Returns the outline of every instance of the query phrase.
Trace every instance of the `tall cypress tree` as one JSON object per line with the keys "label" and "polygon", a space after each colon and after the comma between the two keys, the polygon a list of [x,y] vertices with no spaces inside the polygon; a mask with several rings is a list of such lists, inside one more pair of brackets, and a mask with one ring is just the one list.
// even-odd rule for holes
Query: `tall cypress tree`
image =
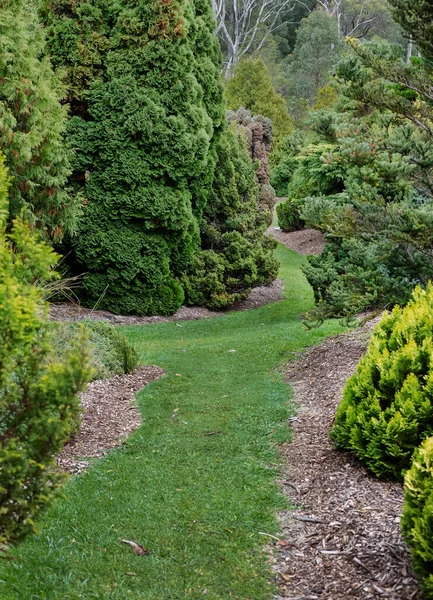
{"label": "tall cypress tree", "polygon": [[62,141],[67,117],[66,110],[59,104],[63,93],[60,82],[53,72],[49,60],[43,57],[45,43],[43,32],[37,23],[35,14],[29,10],[23,0],[4,0],[0,5],[0,150],[4,153],[12,182],[10,190],[10,216],[14,217],[24,209],[26,218],[36,226],[45,237],[60,239],[65,230],[74,230],[78,208],[78,199],[68,195],[64,188],[70,170],[67,151]]}
{"label": "tall cypress tree", "polygon": [[[212,141],[223,120],[224,108],[218,73],[219,52],[216,40],[212,37],[213,19],[208,0],[172,0],[162,3],[157,0],[130,0],[120,5],[108,5],[99,0],[92,0],[84,5],[73,3],[74,11],[61,0],[44,12],[54,62],[68,66],[68,84],[72,109],[75,113],[69,127],[71,141],[76,150],[73,180],[84,193],[86,206],[75,251],[79,267],[87,271],[84,281],[87,303],[93,303],[100,299],[100,305],[116,312],[143,314],[167,314],[176,310],[183,301],[183,291],[178,278],[192,262],[199,246],[198,220],[206,202],[205,184],[211,179],[215,162]],[[78,90],[76,54],[85,51],[89,59],[89,69]],[[62,55],[68,49],[57,44],[66,25],[75,35],[70,57]]]}

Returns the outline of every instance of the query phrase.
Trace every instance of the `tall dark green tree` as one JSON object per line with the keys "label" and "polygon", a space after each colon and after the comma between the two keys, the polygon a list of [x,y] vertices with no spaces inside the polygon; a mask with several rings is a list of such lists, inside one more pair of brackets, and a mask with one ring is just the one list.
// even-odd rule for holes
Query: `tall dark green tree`
{"label": "tall dark green tree", "polygon": [[73,231],[75,227],[79,201],[76,197],[69,195],[65,189],[66,180],[70,172],[69,157],[63,138],[67,116],[66,110],[59,104],[63,93],[59,80],[55,75],[48,59],[43,57],[45,44],[43,32],[37,22],[35,12],[28,9],[24,0],[6,0],[0,3],[0,150],[4,153],[12,182],[9,195],[10,200],[9,211],[12,218],[24,210],[26,217],[46,238],[60,239],[65,231]]}
{"label": "tall dark green tree", "polygon": [[[157,0],[127,1],[121,5],[95,0],[82,5],[75,3],[72,10],[61,0],[45,6],[44,13],[54,62],[68,67],[68,83],[73,114],[69,128],[71,142],[76,149],[73,180],[86,197],[86,207],[75,249],[77,266],[87,272],[84,281],[87,304],[100,300],[100,305],[117,312],[143,314],[167,314],[175,311],[182,303],[184,295],[179,278],[192,262],[200,244],[198,221],[206,201],[206,189],[211,181],[216,158],[212,146],[224,121],[224,105],[219,76],[219,46],[213,34],[214,22],[209,2],[205,0],[172,0],[162,3]],[[74,32],[69,54],[62,33],[66,29]],[[89,67],[80,81],[77,76],[84,67]],[[90,57],[87,64],[83,55]]]}

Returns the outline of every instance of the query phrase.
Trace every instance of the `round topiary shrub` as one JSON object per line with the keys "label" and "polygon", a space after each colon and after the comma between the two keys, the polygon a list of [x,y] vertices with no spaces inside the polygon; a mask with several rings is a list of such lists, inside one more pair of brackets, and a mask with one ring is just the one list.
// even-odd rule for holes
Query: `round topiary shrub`
{"label": "round topiary shrub", "polygon": [[433,598],[433,437],[430,437],[415,451],[411,468],[405,475],[405,498],[401,523],[403,535],[411,548],[413,567],[420,578],[420,586],[426,598]]}
{"label": "round topiary shrub", "polygon": [[300,215],[300,210],[302,201],[298,199],[293,199],[289,198],[288,200],[277,205],[277,209],[278,222],[281,229],[286,232],[290,232],[303,229],[305,224]]}
{"label": "round topiary shrub", "polygon": [[386,312],[374,331],[367,352],[359,362],[356,372],[348,381],[344,390],[342,402],[338,408],[331,437],[339,448],[352,451],[378,476],[401,479],[405,470],[409,468],[413,451],[427,437],[433,434],[433,286],[430,282],[427,289],[415,288],[411,299],[405,308],[395,307],[391,313]]}

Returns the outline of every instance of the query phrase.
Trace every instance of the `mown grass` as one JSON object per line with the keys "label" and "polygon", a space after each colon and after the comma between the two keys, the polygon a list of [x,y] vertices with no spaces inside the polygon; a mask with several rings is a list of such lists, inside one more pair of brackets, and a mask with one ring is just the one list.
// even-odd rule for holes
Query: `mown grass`
{"label": "mown grass", "polygon": [[[287,418],[291,410],[288,387],[279,368],[296,351],[342,329],[336,322],[329,322],[319,329],[307,332],[297,316],[312,306],[312,293],[300,271],[301,258],[281,246],[277,251],[287,291],[287,300],[257,309],[208,320],[124,328],[124,332],[138,347],[143,363],[159,364],[168,374],[138,394],[144,422],[123,447],[111,453],[105,460],[97,461],[89,472],[68,482],[64,492],[68,499],[57,503],[44,518],[41,534],[28,539],[15,551],[13,560],[0,565],[0,596],[3,600],[148,599],[226,599],[259,600],[271,598],[272,583],[263,548],[269,540],[258,532],[278,533],[274,511],[285,504],[275,482],[279,465],[276,445],[288,437]],[[148,556],[136,556],[119,538],[140,542],[151,552]]]}

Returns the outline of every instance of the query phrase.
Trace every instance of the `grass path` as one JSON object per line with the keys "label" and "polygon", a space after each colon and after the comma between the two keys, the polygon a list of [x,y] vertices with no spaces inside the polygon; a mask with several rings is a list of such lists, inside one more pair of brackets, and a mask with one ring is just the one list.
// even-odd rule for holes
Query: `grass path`
{"label": "grass path", "polygon": [[[14,559],[0,564],[0,599],[5,600],[49,600],[102,599],[117,600],[220,599],[259,600],[271,598],[272,588],[263,548],[267,540],[257,532],[278,533],[274,511],[285,504],[275,483],[278,462],[276,444],[288,437],[287,418],[290,411],[289,391],[277,366],[287,361],[292,352],[341,330],[335,321],[309,333],[297,316],[312,305],[312,293],[299,269],[303,259],[279,245],[277,253],[282,265],[280,276],[286,282],[287,300],[257,309],[208,320],[124,328],[126,333],[139,347],[143,363],[161,365],[168,374],[138,394],[144,423],[123,447],[79,477],[72,479],[65,488],[67,500],[59,502],[44,518],[41,535],[27,540],[16,550]],[[144,557],[134,555],[129,547],[119,542],[120,537],[142,543],[151,553]]]}

